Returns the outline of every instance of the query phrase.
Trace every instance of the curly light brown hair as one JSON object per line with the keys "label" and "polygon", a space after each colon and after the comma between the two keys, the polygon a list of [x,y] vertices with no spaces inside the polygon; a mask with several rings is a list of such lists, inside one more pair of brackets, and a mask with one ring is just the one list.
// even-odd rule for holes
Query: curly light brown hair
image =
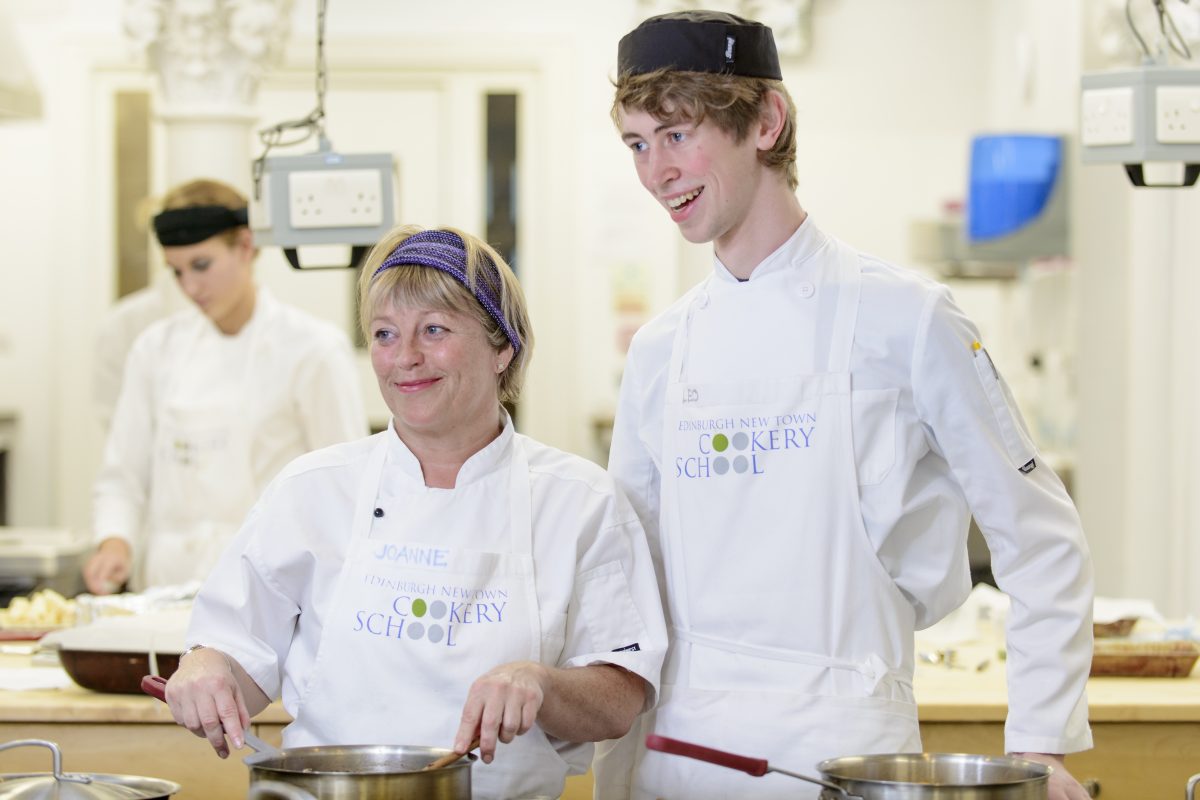
{"label": "curly light brown hair", "polygon": [[666,124],[685,122],[697,125],[708,119],[740,144],[761,117],[765,99],[769,91],[778,92],[785,100],[787,109],[782,130],[773,147],[758,152],[758,160],[765,166],[783,173],[791,190],[798,187],[796,163],[796,110],[793,100],[781,81],[715,73],[661,69],[639,74],[623,73],[615,82],[616,92],[610,114],[617,126],[624,111],[641,111]]}

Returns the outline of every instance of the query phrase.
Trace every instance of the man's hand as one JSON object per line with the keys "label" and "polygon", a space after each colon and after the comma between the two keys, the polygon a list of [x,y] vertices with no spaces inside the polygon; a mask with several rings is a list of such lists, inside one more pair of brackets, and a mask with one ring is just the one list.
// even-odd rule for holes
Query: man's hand
{"label": "man's hand", "polygon": [[1048,781],[1048,800],[1089,800],[1090,795],[1070,773],[1066,768],[1063,755],[1038,753],[1012,753],[1011,756],[1037,762],[1052,767],[1053,771]]}

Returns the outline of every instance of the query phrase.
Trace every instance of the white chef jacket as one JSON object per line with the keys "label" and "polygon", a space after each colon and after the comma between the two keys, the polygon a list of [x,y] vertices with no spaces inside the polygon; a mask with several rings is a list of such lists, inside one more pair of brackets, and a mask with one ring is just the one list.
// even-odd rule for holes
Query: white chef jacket
{"label": "white chef jacket", "polygon": [[[1078,515],[1062,484],[1035,449],[1009,393],[989,360],[977,362],[974,346],[980,334],[953,301],[948,289],[916,274],[865,255],[861,258],[862,286],[851,363],[854,446],[863,522],[879,559],[915,611],[917,629],[928,627],[961,604],[971,589],[965,537],[972,512],[988,543],[997,584],[1014,599],[1008,623],[1009,716],[1006,726],[1006,750],[1067,753],[1091,747],[1085,688],[1091,657],[1092,568]],[[664,395],[673,335],[698,286],[636,333],[628,355],[615,421],[609,468],[643,519],[654,558],[662,567],[658,530]],[[742,347],[741,375],[721,374],[720,381],[761,380],[774,372],[789,374],[789,364],[765,364],[754,358],[756,339],[771,335],[770,319],[751,330],[724,330],[721,342],[694,342],[687,367],[696,382],[705,382],[703,357],[707,347]],[[809,217],[789,240],[756,267],[749,281],[782,269],[812,270],[827,237]],[[822,311],[813,325],[819,351],[826,350],[831,331]],[[738,280],[715,258],[715,280],[734,283]],[[822,307],[814,296],[812,307],[799,300],[795,313]],[[780,625],[795,623],[791,614]]]}
{"label": "white chef jacket", "polygon": [[[246,492],[249,499],[237,514],[238,522],[270,480],[293,458],[316,448],[361,437],[368,431],[358,374],[348,336],[332,324],[276,300],[268,290],[259,287],[253,316],[235,336],[225,335],[197,309],[189,307],[151,325],[137,339],[129,353],[100,471],[93,488],[94,536],[96,543],[113,536],[130,541],[136,561],[156,519],[177,518],[181,498],[167,496],[155,483],[152,466],[155,449],[161,447],[159,424],[165,408],[181,395],[198,395],[219,389],[233,393],[228,399],[243,415],[237,428],[245,438],[230,444],[231,449],[248,450],[252,487],[232,487]],[[155,585],[155,577],[147,574],[144,585]],[[230,538],[237,529],[236,522],[227,530]],[[204,520],[174,520],[185,524]]]}
{"label": "white chef jacket", "polygon": [[107,431],[118,399],[126,358],[138,336],[151,324],[184,308],[181,292],[174,286],[172,281],[166,279],[133,292],[118,300],[104,317],[97,335],[93,373],[93,401],[101,426]]}
{"label": "white chef jacket", "polygon": [[[196,597],[186,641],[220,649],[235,658],[269,697],[280,697],[292,717],[305,713],[301,701],[347,550],[357,488],[372,448],[381,436],[388,437],[387,461],[379,491],[379,506],[397,514],[419,503],[421,518],[437,522],[439,508],[472,515],[472,530],[466,534],[474,549],[495,552],[509,551],[509,453],[515,439],[521,439],[528,459],[532,509],[532,552],[542,644],[541,662],[558,668],[614,663],[647,680],[646,709],[656,701],[667,638],[652,562],[638,516],[603,469],[590,462],[515,433],[509,420],[500,436],[463,464],[453,489],[426,487],[418,461],[391,428],[372,437],[308,454],[289,465],[264,494]],[[594,745],[551,741],[573,775],[588,770]],[[470,685],[444,696],[449,737],[454,733]],[[395,744],[406,743],[403,720],[396,720]],[[364,697],[380,688],[364,686]]]}

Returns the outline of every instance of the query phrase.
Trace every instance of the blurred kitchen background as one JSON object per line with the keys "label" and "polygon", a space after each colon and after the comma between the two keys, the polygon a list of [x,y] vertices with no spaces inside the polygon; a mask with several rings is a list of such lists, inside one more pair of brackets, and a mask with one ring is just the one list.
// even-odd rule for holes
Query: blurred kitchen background
{"label": "blurred kitchen background", "polygon": [[[1125,22],[1125,0],[714,0],[703,5],[759,18],[776,28],[787,84],[799,108],[799,198],[822,227],[860,249],[945,280],[977,323],[1047,459],[1070,485],[1094,554],[1100,595],[1148,598],[1166,615],[1200,612],[1200,429],[1194,324],[1200,313],[1200,189],[1134,189],[1118,164],[1082,165],[1078,152],[1080,78],[1085,72],[1136,65],[1140,54]],[[0,0],[0,525],[89,534],[91,485],[103,445],[91,385],[95,340],[101,320],[119,297],[170,278],[146,225],[148,199],[189,178],[210,175],[251,191],[250,161],[262,153],[258,129],[306,116],[314,106],[317,0]],[[634,1],[329,0],[325,24],[326,134],[339,153],[392,153],[398,222],[453,226],[485,235],[512,258],[529,296],[537,344],[518,427],[535,437],[603,463],[625,347],[633,330],[708,272],[711,247],[687,245],[640,185],[609,118],[617,39],[644,17],[695,3]],[[1063,150],[1039,239],[985,252],[963,246],[976,142],[1012,133],[1055,137]],[[283,299],[353,329],[352,270],[294,271],[276,247],[263,248],[257,276]],[[1168,0],[1183,38],[1200,50],[1200,7]],[[373,427],[387,422],[364,351],[361,374]],[[1150,1],[1134,1],[1144,31],[1155,34]],[[314,140],[272,154],[312,152]]]}

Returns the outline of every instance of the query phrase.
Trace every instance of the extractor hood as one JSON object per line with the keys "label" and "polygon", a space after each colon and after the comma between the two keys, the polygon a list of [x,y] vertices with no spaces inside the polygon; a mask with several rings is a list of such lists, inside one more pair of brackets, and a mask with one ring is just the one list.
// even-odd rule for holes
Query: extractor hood
{"label": "extractor hood", "polygon": [[0,121],[16,119],[28,119],[40,117],[42,109],[41,96],[35,84],[15,29],[6,10],[0,5]]}

